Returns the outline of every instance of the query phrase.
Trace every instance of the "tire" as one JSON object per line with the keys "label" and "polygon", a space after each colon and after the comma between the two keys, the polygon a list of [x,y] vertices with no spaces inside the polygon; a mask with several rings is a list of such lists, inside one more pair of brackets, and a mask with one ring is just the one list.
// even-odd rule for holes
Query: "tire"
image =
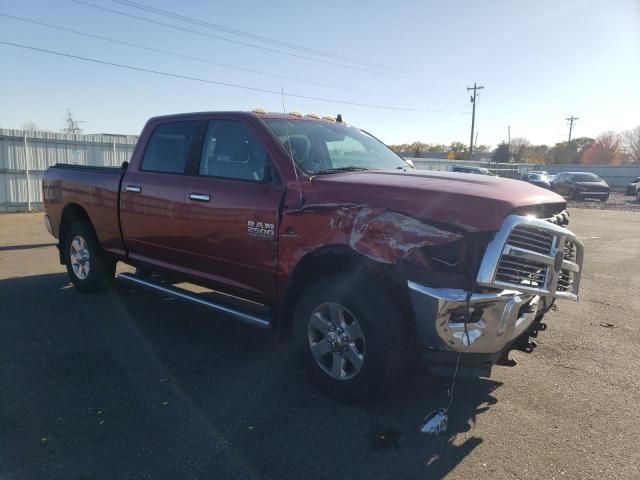
{"label": "tire", "polygon": [[638,187],[636,191],[636,195],[635,193],[636,199],[639,203],[640,201],[640,187]]}
{"label": "tire", "polygon": [[609,195],[606,196],[602,198],[601,197],[601,202],[603,202],[603,203],[608,201],[609,197]]}
{"label": "tire", "polygon": [[578,194],[575,190],[576,189],[571,189],[569,193],[569,198],[573,200],[579,200],[580,198]]}
{"label": "tire", "polygon": [[67,272],[73,285],[83,293],[94,293],[105,289],[112,283],[115,272],[116,262],[106,257],[100,246],[91,224],[84,222],[79,222],[71,225],[66,235],[63,250]]}
{"label": "tire", "polygon": [[363,401],[373,397],[400,377],[406,369],[409,351],[409,346],[406,326],[399,309],[386,291],[375,283],[355,275],[336,275],[322,279],[311,285],[303,292],[297,304],[294,315],[294,332],[297,345],[302,355],[312,382],[328,395],[347,402]]}

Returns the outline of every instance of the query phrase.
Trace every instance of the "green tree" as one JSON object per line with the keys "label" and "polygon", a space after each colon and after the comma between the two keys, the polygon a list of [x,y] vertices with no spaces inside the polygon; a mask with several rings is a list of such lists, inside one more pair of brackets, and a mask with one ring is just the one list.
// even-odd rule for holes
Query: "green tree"
{"label": "green tree", "polygon": [[560,142],[555,144],[555,146],[550,149],[547,154],[547,163],[554,164],[568,164],[572,163],[576,161],[576,155],[575,146],[572,141],[571,145],[567,142]]}
{"label": "green tree", "polygon": [[492,158],[494,162],[504,163],[508,162],[510,156],[509,147],[507,143],[501,142],[498,146],[493,152]]}
{"label": "green tree", "polygon": [[577,157],[575,158],[580,159],[583,153],[591,147],[596,141],[595,139],[588,137],[580,137],[571,141],[575,148]]}

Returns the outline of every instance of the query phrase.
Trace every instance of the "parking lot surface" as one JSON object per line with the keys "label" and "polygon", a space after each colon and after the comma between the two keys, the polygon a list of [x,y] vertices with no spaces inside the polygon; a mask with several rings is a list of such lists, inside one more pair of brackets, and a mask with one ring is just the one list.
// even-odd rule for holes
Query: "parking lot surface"
{"label": "parking lot surface", "polygon": [[640,212],[640,202],[636,200],[635,196],[626,195],[620,191],[612,191],[608,200],[605,202],[595,199],[573,200],[568,199],[568,207],[571,209],[578,208],[585,209],[618,210],[633,211]]}
{"label": "parking lot surface", "polygon": [[0,214],[0,479],[85,479],[334,478],[338,479],[429,478],[640,478],[640,449],[640,216],[639,212],[571,209],[571,227],[585,242],[586,256],[580,302],[563,302],[547,318],[548,328],[540,337],[534,354],[513,353],[517,367],[495,367],[492,378],[459,380],[446,434],[434,438],[417,432],[423,416],[445,403],[448,380],[432,377],[417,365],[398,389],[367,405],[344,405],[322,395],[307,381],[305,373],[287,345],[279,344],[275,336],[158,295],[120,285],[110,293],[86,297],[70,286],[64,267],[58,264],[54,240],[44,231],[41,214]]}

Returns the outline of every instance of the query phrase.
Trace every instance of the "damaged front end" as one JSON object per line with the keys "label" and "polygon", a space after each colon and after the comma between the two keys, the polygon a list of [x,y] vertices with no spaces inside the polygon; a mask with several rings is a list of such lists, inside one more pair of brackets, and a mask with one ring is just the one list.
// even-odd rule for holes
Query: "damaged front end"
{"label": "damaged front end", "polygon": [[429,364],[436,373],[450,373],[457,356],[456,352],[465,352],[460,365],[468,374],[487,375],[494,363],[509,364],[508,353],[513,349],[531,352],[536,344],[529,339],[547,326],[540,321],[557,298],[577,300],[583,256],[583,244],[554,217],[554,222],[518,215],[509,215],[499,230],[487,243],[476,238],[476,249],[482,252],[479,260],[468,253],[474,250],[467,244],[465,262],[466,276],[458,269],[451,268],[454,264],[452,256],[440,266],[439,281],[410,274],[405,278],[411,300],[418,338],[431,358]]}

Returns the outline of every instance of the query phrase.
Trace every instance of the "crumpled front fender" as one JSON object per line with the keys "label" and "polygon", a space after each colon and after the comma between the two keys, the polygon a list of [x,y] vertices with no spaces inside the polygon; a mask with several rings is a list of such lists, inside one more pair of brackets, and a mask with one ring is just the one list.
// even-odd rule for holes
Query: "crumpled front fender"
{"label": "crumpled front fender", "polygon": [[460,239],[461,235],[430,225],[405,214],[384,209],[358,205],[340,204],[305,205],[302,209],[285,212],[279,232],[281,258],[286,264],[283,269],[287,273],[306,254],[326,245],[347,245],[355,251],[375,261],[387,264],[394,264],[422,247],[447,243]]}

